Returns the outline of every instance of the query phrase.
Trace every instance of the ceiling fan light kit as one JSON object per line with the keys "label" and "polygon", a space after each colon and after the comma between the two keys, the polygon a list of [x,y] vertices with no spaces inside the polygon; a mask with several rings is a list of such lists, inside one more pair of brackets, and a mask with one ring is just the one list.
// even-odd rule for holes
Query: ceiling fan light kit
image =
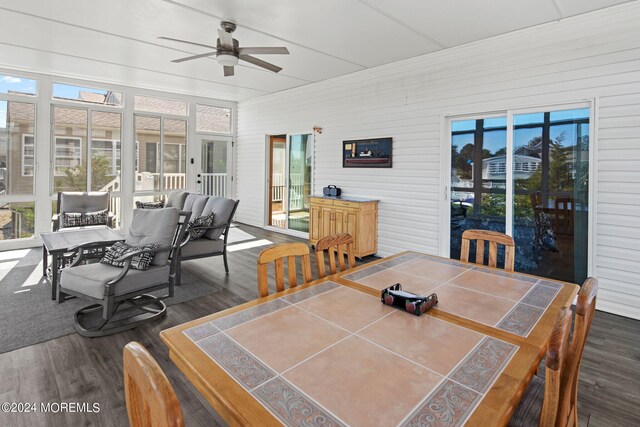
{"label": "ceiling fan light kit", "polygon": [[161,39],[168,40],[214,49],[212,52],[190,56],[173,60],[174,64],[200,58],[215,56],[218,63],[223,66],[224,76],[226,77],[234,75],[234,67],[242,60],[275,73],[279,72],[282,68],[270,63],[249,55],[250,54],[289,54],[287,47],[240,47],[238,41],[231,36],[236,27],[234,23],[223,21],[221,27],[218,31],[219,36],[215,48],[212,46],[169,37],[158,37]]}
{"label": "ceiling fan light kit", "polygon": [[234,66],[238,64],[238,60],[239,60],[238,56],[231,52],[218,52],[216,58],[217,62],[221,65],[226,66]]}

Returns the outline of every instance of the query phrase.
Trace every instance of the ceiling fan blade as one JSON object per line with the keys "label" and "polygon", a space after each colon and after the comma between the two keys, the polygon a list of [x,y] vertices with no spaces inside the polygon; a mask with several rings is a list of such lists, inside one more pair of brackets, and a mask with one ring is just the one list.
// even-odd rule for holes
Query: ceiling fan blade
{"label": "ceiling fan blade", "polygon": [[241,47],[237,49],[239,54],[289,54],[288,48],[284,47]]}
{"label": "ceiling fan blade", "polygon": [[179,63],[199,58],[208,57],[216,54],[215,50],[214,52],[210,52],[203,54],[195,55],[187,57],[176,59],[170,62]]}
{"label": "ceiling fan blade", "polygon": [[221,46],[222,46],[228,49],[233,49],[233,39],[232,34],[225,31],[221,29],[217,29],[218,32]]}
{"label": "ceiling fan blade", "polygon": [[226,77],[230,76],[234,76],[234,67],[232,66],[225,66],[223,67],[224,71],[224,76]]}
{"label": "ceiling fan blade", "polygon": [[240,59],[258,66],[274,72],[277,73],[282,70],[282,68],[275,65],[254,57],[247,55],[239,55],[239,59]]}
{"label": "ceiling fan blade", "polygon": [[174,41],[188,44],[207,48],[216,50],[218,48],[215,46],[213,46],[189,41],[178,39],[168,37],[160,36],[159,39]]}

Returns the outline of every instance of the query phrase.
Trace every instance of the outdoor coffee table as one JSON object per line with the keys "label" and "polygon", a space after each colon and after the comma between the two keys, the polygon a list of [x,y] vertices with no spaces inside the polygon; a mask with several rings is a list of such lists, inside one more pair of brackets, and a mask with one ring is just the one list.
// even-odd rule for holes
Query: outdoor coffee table
{"label": "outdoor coffee table", "polygon": [[[52,300],[57,300],[62,303],[58,290],[58,284],[59,272],[64,266],[64,255],[68,252],[70,248],[79,244],[91,242],[102,241],[108,243],[113,243],[124,240],[122,234],[106,226],[92,226],[88,227],[80,227],[52,232],[40,233],[43,243],[43,274],[51,284],[52,292]],[[50,275],[47,274],[48,262],[48,255],[52,255],[52,261]]]}

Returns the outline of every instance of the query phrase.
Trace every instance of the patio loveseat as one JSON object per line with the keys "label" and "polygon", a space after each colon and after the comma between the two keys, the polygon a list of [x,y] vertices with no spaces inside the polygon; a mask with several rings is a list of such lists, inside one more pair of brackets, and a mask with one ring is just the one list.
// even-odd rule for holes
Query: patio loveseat
{"label": "patio loveseat", "polygon": [[188,260],[223,255],[225,271],[228,275],[229,271],[226,249],[229,229],[239,202],[240,201],[227,198],[190,193],[174,189],[168,196],[165,202],[165,207],[174,207],[183,211],[191,212],[191,220],[213,213],[213,223],[209,226],[191,226],[190,230],[196,230],[205,231],[201,238],[193,239],[192,232],[188,235],[186,240],[182,243],[179,256],[181,260]]}

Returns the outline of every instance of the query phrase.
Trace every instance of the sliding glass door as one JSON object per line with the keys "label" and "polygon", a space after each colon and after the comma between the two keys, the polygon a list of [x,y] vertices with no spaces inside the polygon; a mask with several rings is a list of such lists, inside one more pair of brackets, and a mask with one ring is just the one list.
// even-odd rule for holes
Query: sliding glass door
{"label": "sliding glass door", "polygon": [[[580,283],[587,277],[588,251],[589,151],[589,108],[579,108],[556,111],[539,111],[520,114],[508,112],[503,116],[451,121],[450,257],[459,258],[461,233],[467,229],[483,229],[504,232],[514,237],[516,244],[516,270],[555,279]],[[499,254],[500,262],[504,254]]]}
{"label": "sliding glass door", "polygon": [[308,233],[309,229],[309,197],[311,189],[312,163],[312,146],[310,134],[289,135],[271,136],[269,140],[269,192],[268,196],[269,214],[269,225],[279,228]]}

